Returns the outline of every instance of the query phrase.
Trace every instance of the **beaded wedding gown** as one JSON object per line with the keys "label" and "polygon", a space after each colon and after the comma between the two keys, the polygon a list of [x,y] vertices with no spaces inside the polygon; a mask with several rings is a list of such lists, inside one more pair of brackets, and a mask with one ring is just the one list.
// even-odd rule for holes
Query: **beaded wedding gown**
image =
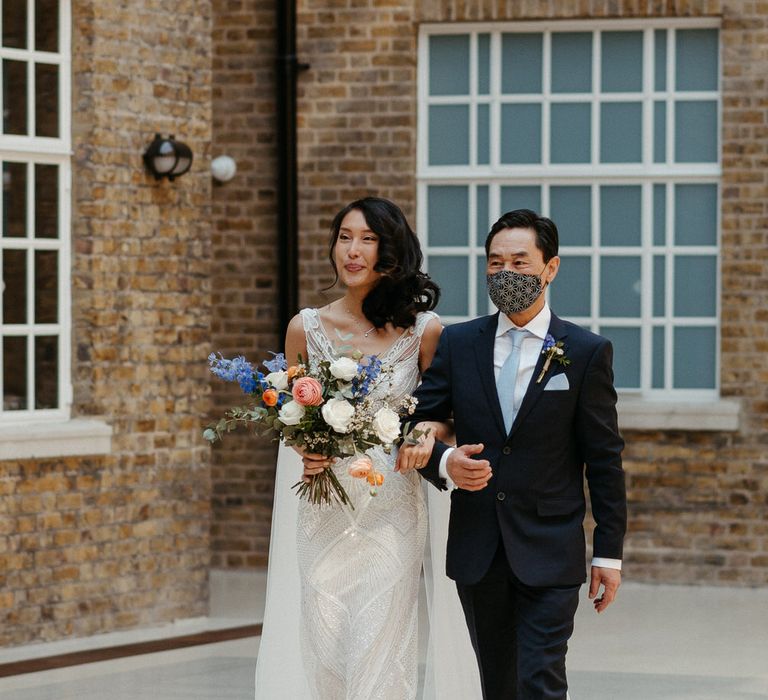
{"label": "beaded wedding gown", "polygon": [[[351,499],[354,509],[336,504],[318,507],[298,498],[289,488],[301,474],[301,463],[294,450],[281,446],[277,469],[264,630],[257,661],[256,700],[415,700],[419,691],[418,606],[420,578],[429,528],[443,540],[433,547],[442,566],[438,576],[426,571],[430,621],[453,639],[438,646],[435,634],[431,635],[424,681],[423,698],[481,698],[474,660],[453,584],[443,575],[448,498],[431,488],[429,516],[423,483],[416,472],[394,473],[396,451],[388,456],[380,447],[369,451],[376,469],[385,476],[374,497],[366,480],[352,478],[347,471],[349,460],[339,460],[332,468]],[[405,331],[379,358],[389,370],[375,385],[371,393],[395,404],[415,389],[419,381],[418,359],[421,336],[433,313],[421,313],[412,328]],[[301,311],[310,363],[338,358],[334,341],[325,330],[315,308]],[[433,671],[440,658],[444,660],[437,677]],[[469,657],[468,663],[457,663],[457,654]]]}

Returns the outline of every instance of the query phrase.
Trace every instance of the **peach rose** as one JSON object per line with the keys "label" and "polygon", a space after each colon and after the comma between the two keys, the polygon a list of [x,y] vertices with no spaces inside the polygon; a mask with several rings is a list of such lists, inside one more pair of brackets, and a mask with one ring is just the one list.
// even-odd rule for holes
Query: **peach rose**
{"label": "peach rose", "polygon": [[264,391],[262,396],[262,400],[265,405],[269,407],[272,407],[276,405],[278,401],[278,392],[274,389],[268,389]]}
{"label": "peach rose", "polygon": [[367,477],[368,483],[372,486],[381,486],[384,481],[384,475],[379,472],[371,472]]}
{"label": "peach rose", "polygon": [[322,386],[316,379],[309,377],[301,377],[295,381],[292,390],[292,394],[295,401],[301,405],[306,406],[318,406],[323,403],[322,392]]}
{"label": "peach rose", "polygon": [[373,466],[372,461],[369,456],[361,456],[350,464],[348,468],[348,473],[354,478],[366,478],[371,471]]}

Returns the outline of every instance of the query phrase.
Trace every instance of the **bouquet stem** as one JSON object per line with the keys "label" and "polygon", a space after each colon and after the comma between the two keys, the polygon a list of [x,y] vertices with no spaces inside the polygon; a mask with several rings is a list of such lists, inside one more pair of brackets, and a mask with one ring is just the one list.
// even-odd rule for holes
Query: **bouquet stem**
{"label": "bouquet stem", "polygon": [[331,504],[336,501],[355,510],[349,497],[330,466],[319,474],[310,477],[308,482],[301,480],[291,487],[296,490],[297,494],[300,498],[305,498],[311,503],[316,505]]}

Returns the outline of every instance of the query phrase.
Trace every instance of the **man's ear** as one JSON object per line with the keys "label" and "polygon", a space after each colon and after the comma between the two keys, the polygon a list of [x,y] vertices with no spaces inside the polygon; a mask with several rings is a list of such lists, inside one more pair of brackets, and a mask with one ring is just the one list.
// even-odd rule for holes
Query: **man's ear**
{"label": "man's ear", "polygon": [[559,256],[554,256],[548,261],[547,265],[547,269],[545,275],[544,282],[548,284],[552,282],[555,278],[559,269],[560,261]]}

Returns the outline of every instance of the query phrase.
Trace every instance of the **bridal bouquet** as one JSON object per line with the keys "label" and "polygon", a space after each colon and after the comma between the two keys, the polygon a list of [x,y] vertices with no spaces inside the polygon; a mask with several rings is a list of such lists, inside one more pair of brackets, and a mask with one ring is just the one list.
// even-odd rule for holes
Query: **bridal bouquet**
{"label": "bridal bouquet", "polygon": [[[275,358],[262,363],[269,373],[258,371],[242,355],[231,360],[212,354],[208,357],[211,372],[226,381],[237,382],[251,400],[248,405],[229,409],[217,423],[209,425],[202,435],[213,444],[239,425],[255,424],[276,440],[283,439],[288,446],[296,445],[309,453],[338,458],[358,456],[348,469],[353,477],[368,479],[372,495],[376,494],[375,488],[383,483],[384,476],[374,468],[372,460],[364,452],[371,447],[380,446],[388,453],[400,438],[400,416],[413,413],[417,402],[410,394],[391,409],[386,396],[374,398],[371,394],[372,385],[388,373],[376,356],[353,358],[342,357],[332,362],[326,360],[310,366],[300,359],[296,365],[288,367],[284,355],[272,353]],[[351,505],[348,495],[331,468],[326,469],[306,482],[301,481],[294,485],[298,495],[316,504],[338,502]]]}

